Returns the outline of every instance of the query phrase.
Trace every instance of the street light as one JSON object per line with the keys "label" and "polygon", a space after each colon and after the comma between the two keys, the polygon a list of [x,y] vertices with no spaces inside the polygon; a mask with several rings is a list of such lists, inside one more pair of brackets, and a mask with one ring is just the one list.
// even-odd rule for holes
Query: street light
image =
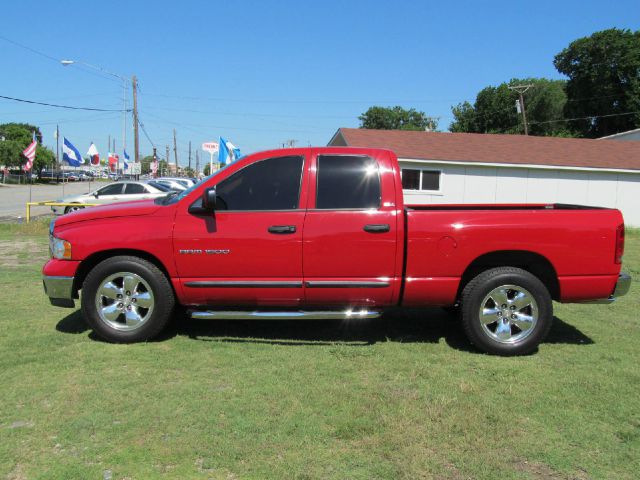
{"label": "street light", "polygon": [[[126,94],[127,86],[126,88],[127,78],[118,74],[106,70],[100,67],[81,61],[68,59],[64,59],[59,62],[64,66],[70,66],[75,64],[79,64],[90,68],[100,72],[117,78],[123,82],[123,122],[122,139],[123,151],[126,150],[126,125],[127,105]],[[120,168],[119,155],[118,158],[117,170],[121,169]],[[108,150],[112,147],[109,145]]]}

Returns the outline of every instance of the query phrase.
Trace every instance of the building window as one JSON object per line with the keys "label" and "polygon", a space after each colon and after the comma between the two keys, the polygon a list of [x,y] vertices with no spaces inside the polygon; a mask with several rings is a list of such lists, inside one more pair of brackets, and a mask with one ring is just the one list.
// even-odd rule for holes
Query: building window
{"label": "building window", "polygon": [[433,170],[402,168],[401,170],[402,184],[403,190],[425,191],[434,192],[439,192],[441,187],[441,171]]}

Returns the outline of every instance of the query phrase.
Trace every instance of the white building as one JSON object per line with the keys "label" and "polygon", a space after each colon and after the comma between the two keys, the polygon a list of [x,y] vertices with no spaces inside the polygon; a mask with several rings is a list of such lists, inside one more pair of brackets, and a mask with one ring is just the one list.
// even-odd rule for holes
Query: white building
{"label": "white building", "polygon": [[640,141],[640,129],[635,129],[628,131],[619,133],[604,137],[599,138],[599,140],[605,140],[628,141]]}
{"label": "white building", "polygon": [[565,203],[618,208],[623,211],[626,225],[640,227],[640,142],[623,142],[607,140],[574,139],[534,136],[375,130],[340,128],[327,145],[335,146],[374,147],[391,149],[397,154],[402,171],[404,197],[406,204],[449,203]]}

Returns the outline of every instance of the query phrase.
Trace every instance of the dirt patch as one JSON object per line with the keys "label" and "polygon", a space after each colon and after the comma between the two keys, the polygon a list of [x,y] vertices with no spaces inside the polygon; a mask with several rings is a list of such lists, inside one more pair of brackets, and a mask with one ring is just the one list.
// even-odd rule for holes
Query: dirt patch
{"label": "dirt patch", "polygon": [[529,478],[539,480],[587,480],[590,478],[584,471],[574,474],[567,474],[561,473],[542,463],[536,462],[532,462],[523,460],[516,463],[515,467],[516,471],[522,472],[528,474]]}
{"label": "dirt patch", "polygon": [[0,267],[19,268],[21,267],[45,262],[49,256],[48,248],[40,242],[32,239],[17,239],[15,240],[0,240]]}

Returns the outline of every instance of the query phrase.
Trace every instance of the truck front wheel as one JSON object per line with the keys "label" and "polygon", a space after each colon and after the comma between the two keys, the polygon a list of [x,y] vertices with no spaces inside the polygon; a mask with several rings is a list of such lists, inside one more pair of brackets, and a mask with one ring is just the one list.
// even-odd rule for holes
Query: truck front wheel
{"label": "truck front wheel", "polygon": [[157,335],[165,326],[170,319],[174,308],[175,301],[173,289],[163,272],[151,262],[132,256],[117,256],[102,261],[91,270],[83,282],[81,304],[83,316],[98,336],[110,342],[119,343],[127,343],[147,340]]}
{"label": "truck front wheel", "polygon": [[478,275],[465,286],[462,295],[462,321],[466,335],[475,346],[488,353],[502,355],[524,355],[532,352],[547,335],[551,326],[553,317],[552,299],[546,287],[537,277],[522,269],[513,267],[500,267],[488,270]]}

